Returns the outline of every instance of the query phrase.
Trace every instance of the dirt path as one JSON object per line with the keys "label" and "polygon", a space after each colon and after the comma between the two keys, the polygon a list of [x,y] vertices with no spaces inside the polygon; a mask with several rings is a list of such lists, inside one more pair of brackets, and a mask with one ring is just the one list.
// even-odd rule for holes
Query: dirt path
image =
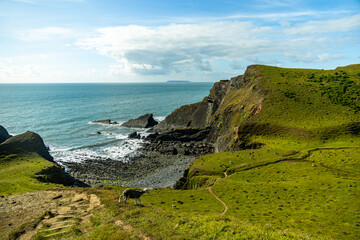
{"label": "dirt path", "polygon": [[[115,221],[115,225],[122,228],[124,230],[128,232],[131,232],[133,229],[134,228],[130,225],[128,225],[123,221],[119,219]],[[140,233],[139,235],[138,233],[138,237],[140,237],[140,239],[145,240],[150,240],[152,239]]]}
{"label": "dirt path", "polygon": [[14,238],[24,240],[30,239],[36,234],[41,233],[42,236],[50,238],[69,232],[73,226],[89,222],[92,215],[92,209],[102,206],[100,200],[95,194],[89,194],[75,190],[59,190],[57,191],[39,191],[31,192],[0,198],[0,230],[2,233],[0,239],[9,239],[9,234]]}
{"label": "dirt path", "polygon": [[[297,160],[301,160],[305,159],[310,156],[312,152],[316,151],[325,150],[339,149],[356,148],[360,148],[359,146],[339,147],[335,147],[337,146],[331,147],[332,146],[328,147],[322,147],[307,149],[305,149],[299,152],[296,152],[285,157],[280,158],[276,161],[269,162],[265,162],[265,163],[253,166],[252,168],[255,168],[264,166],[272,164],[276,164],[280,162],[287,161]],[[220,199],[212,190],[212,186],[214,186],[217,182],[227,178],[232,175],[228,175],[226,171],[224,173],[224,177],[218,178],[216,180],[212,185],[206,188],[212,196],[224,206],[224,211],[219,215],[223,215],[228,211],[228,207],[225,202]],[[251,168],[249,168],[245,170],[249,170]]]}
{"label": "dirt path", "polygon": [[213,185],[206,188],[214,198],[218,201],[224,206],[224,211],[219,215],[223,215],[228,211],[228,207],[225,202],[220,199],[212,190],[212,186],[216,184],[216,182],[217,182],[228,177],[228,176],[226,172],[224,172],[225,177],[216,179],[216,180]]}
{"label": "dirt path", "polygon": [[218,196],[214,194],[211,187],[207,187],[207,189],[210,193],[211,194],[215,197],[215,199],[219,201],[224,207],[224,211],[221,213],[219,214],[222,215],[223,215],[227,212],[228,208],[226,204],[224,204],[226,203],[222,201]]}

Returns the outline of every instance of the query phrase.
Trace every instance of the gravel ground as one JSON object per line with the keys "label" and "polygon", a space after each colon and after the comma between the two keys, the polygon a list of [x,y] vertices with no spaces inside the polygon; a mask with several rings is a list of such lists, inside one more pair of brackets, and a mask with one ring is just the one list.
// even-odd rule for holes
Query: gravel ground
{"label": "gravel ground", "polygon": [[174,155],[164,155],[157,152],[150,151],[146,151],[139,156],[132,159],[127,163],[113,160],[99,160],[95,159],[86,161],[82,163],[61,163],[69,169],[69,174],[75,178],[91,186],[109,185],[135,187],[142,188],[149,188],[172,187],[179,178],[183,176],[184,171],[195,158],[194,156]]}
{"label": "gravel ground", "polygon": [[156,188],[169,187],[173,187],[175,183],[178,179],[182,177],[185,170],[194,159],[188,158],[178,159],[173,163],[175,164],[162,168],[158,169],[154,172],[146,175],[139,179],[128,182],[124,186],[140,188]]}

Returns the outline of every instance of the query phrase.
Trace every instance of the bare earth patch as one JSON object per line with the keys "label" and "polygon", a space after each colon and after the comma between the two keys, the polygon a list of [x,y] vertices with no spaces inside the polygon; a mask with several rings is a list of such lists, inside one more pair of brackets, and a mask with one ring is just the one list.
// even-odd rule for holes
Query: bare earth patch
{"label": "bare earth patch", "polygon": [[0,198],[0,230],[2,233],[0,239],[9,239],[9,233],[19,239],[31,239],[36,233],[40,232],[44,235],[49,237],[65,233],[70,230],[72,226],[79,222],[88,222],[92,213],[90,212],[96,207],[102,206],[100,200],[95,194],[80,193],[79,190],[53,190],[49,191],[37,191],[14,195]]}

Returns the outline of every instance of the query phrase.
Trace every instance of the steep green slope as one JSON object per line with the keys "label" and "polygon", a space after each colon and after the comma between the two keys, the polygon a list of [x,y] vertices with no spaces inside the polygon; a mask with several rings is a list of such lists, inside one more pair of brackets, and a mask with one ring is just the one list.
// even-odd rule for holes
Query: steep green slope
{"label": "steep green slope", "polygon": [[69,185],[70,183],[59,166],[45,159],[34,153],[30,154],[12,154],[4,156],[0,156],[0,195],[7,195],[31,191],[38,190],[42,190],[56,187],[58,188],[64,186],[60,184],[65,184]]}
{"label": "steep green slope", "polygon": [[52,157],[49,153],[42,139],[38,134],[29,131],[15,136],[8,135],[6,129],[0,125],[1,134],[3,137],[3,142],[0,143],[0,195],[7,195],[36,190],[46,189],[56,187],[71,186],[75,183],[74,179],[64,172],[62,168],[54,162]]}
{"label": "steep green slope", "polygon": [[348,131],[338,131],[334,137],[345,134],[358,134],[360,127],[360,116],[359,112],[360,100],[360,69],[358,64],[332,70],[288,69],[258,65],[249,67],[243,76],[239,77],[240,86],[229,90],[217,111],[214,115],[212,125],[216,127],[217,142],[219,151],[244,148],[254,136],[283,136],[306,140],[316,140],[323,138],[330,138],[329,134],[340,127]]}
{"label": "steep green slope", "polygon": [[[360,206],[359,202],[360,192],[359,182],[360,178],[360,114],[359,110],[360,98],[360,65],[352,65],[334,70],[286,69],[266,66],[250,66],[244,75],[239,77],[241,81],[239,87],[228,90],[219,108],[213,116],[213,124],[217,125],[216,132],[218,148],[229,151],[203,156],[192,163],[181,182],[184,188],[201,188],[211,186],[214,193],[227,204],[229,209],[226,214],[252,223],[303,233],[307,235],[335,239],[358,239],[360,233]],[[248,150],[231,151],[243,148]]]}
{"label": "steep green slope", "polygon": [[141,232],[156,239],[165,239],[170,236],[174,239],[350,239],[360,239],[360,185],[360,142],[359,129],[360,115],[357,108],[359,101],[358,89],[360,77],[359,64],[329,71],[301,69],[287,69],[264,66],[250,66],[244,75],[215,84],[209,96],[199,103],[184,106],[174,111],[160,127],[179,128],[191,128],[212,127],[212,132],[208,140],[213,141],[219,151],[228,151],[206,155],[194,161],[177,186],[190,190],[174,190],[158,189],[143,197],[144,208],[127,207],[114,204],[116,188],[104,190],[103,198],[114,215],[105,223],[97,216],[97,226],[104,231],[118,217],[135,228],[131,232],[135,234]]}
{"label": "steep green slope", "polygon": [[337,126],[359,121],[360,87],[360,69],[357,65],[341,68],[343,70],[330,70],[326,71],[320,70],[287,69],[259,66],[258,69],[264,77],[262,83],[264,90],[268,91],[267,98],[264,102],[263,111],[254,120],[278,125],[308,129]]}

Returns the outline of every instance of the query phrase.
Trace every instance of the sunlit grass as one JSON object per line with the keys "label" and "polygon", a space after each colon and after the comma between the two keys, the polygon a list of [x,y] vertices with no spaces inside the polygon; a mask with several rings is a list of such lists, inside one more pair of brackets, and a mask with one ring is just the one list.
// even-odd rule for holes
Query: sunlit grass
{"label": "sunlit grass", "polygon": [[63,187],[63,185],[50,183],[46,182],[41,182],[36,178],[41,177],[38,173],[45,169],[56,166],[55,164],[49,161],[42,158],[35,154],[26,154],[22,155],[18,154],[13,154],[0,158],[0,195],[7,195],[31,191],[47,189],[57,187]]}

